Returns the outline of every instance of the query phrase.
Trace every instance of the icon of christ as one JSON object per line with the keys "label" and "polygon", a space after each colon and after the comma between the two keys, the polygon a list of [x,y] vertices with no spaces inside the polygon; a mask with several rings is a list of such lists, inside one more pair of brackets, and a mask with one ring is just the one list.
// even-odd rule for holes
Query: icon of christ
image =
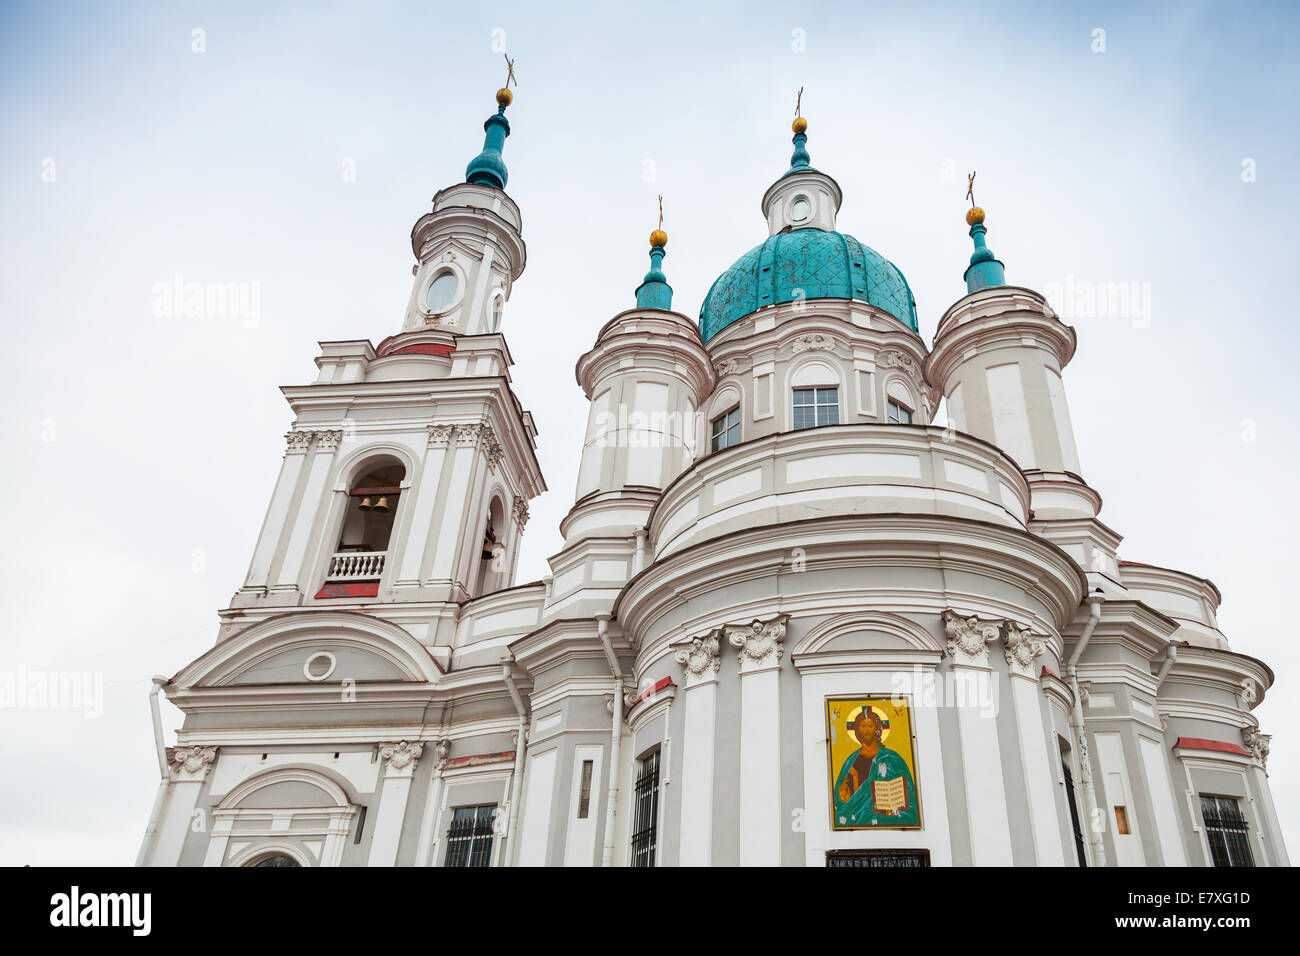
{"label": "icon of christ", "polygon": [[870,706],[863,706],[850,720],[848,727],[861,746],[846,758],[837,777],[833,795],[834,822],[838,827],[891,827],[917,825],[919,820],[915,786],[907,765],[899,754],[883,744],[884,720]]}

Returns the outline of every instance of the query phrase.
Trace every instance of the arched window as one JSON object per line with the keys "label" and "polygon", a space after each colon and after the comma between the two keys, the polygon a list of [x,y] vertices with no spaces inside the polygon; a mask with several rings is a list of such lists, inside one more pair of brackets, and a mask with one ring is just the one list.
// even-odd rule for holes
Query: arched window
{"label": "arched window", "polygon": [[254,862],[246,865],[253,867],[301,867],[301,863],[289,856],[282,854],[273,854],[262,858]]}
{"label": "arched window", "polygon": [[358,471],[349,491],[339,541],[331,560],[326,582],[378,582],[382,575],[401,495],[401,484],[405,477],[405,469],[401,462],[390,456],[384,456],[365,463]]}
{"label": "arched window", "polygon": [[508,551],[505,538],[507,530],[505,509],[500,497],[494,495],[484,518],[483,535],[477,561],[477,572],[474,579],[473,596],[478,597],[505,586],[508,573],[505,563]]}
{"label": "arched window", "polygon": [[797,430],[827,425],[839,424],[839,378],[831,368],[822,362],[809,362],[800,366],[791,377],[792,394],[791,415],[791,429]]}

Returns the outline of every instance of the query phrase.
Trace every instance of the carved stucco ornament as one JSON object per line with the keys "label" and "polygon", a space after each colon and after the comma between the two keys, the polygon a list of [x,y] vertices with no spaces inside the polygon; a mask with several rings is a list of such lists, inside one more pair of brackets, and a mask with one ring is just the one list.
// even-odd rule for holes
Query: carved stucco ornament
{"label": "carved stucco ornament", "polygon": [[726,626],[725,633],[729,644],[737,649],[742,669],[752,669],[760,667],[779,665],[784,650],[783,645],[788,617],[783,616],[766,622],[757,620],[746,626]]}
{"label": "carved stucco ornament", "polygon": [[1034,666],[1036,658],[1044,653],[1046,644],[1041,637],[1014,623],[1008,622],[1005,627],[1004,638],[1004,647],[1005,657],[1010,669],[1013,674],[1034,678],[1038,676]]}
{"label": "carved stucco ornament", "polygon": [[961,616],[948,609],[943,615],[948,651],[955,664],[987,666],[989,662],[989,644],[998,638],[1002,622],[998,621],[982,621],[976,616]]}
{"label": "carved stucco ornament", "polygon": [[169,763],[177,779],[181,781],[200,781],[204,778],[215,761],[216,747],[192,746],[170,748],[168,752]]}
{"label": "carved stucco ornament", "polygon": [[1250,729],[1243,732],[1243,739],[1246,747],[1266,770],[1272,735],[1263,734],[1256,729]]}
{"label": "carved stucco ornament", "polygon": [[412,775],[416,764],[423,750],[423,743],[417,742],[400,741],[380,745],[380,757],[386,761],[385,776],[392,777],[407,777]]}
{"label": "carved stucco ornament", "polygon": [[688,683],[712,679],[720,671],[720,643],[715,632],[701,637],[692,638],[689,645],[680,647],[675,653],[675,660],[686,667]]}
{"label": "carved stucco ornament", "polygon": [[719,378],[741,373],[751,367],[752,363],[744,356],[732,356],[720,360],[714,367],[715,374]]}
{"label": "carved stucco ornament", "polygon": [[446,424],[428,425],[428,445],[432,448],[444,448],[448,446],[455,432],[455,426]]}
{"label": "carved stucco ornament", "polygon": [[291,454],[302,454],[307,452],[312,440],[313,432],[309,431],[289,431],[285,436],[287,444],[286,455]]}

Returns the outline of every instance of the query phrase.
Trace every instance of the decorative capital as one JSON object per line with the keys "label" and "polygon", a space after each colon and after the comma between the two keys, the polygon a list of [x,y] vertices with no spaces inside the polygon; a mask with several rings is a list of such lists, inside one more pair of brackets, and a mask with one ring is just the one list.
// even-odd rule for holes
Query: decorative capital
{"label": "decorative capital", "polygon": [[503,448],[491,427],[484,425],[482,434],[481,443],[487,457],[489,468],[495,470],[504,457],[505,453]]}
{"label": "decorative capital", "polygon": [[457,447],[463,447],[472,448],[477,446],[486,427],[480,424],[455,425],[455,435]]}
{"label": "decorative capital", "polygon": [[204,779],[215,760],[216,747],[193,746],[168,748],[167,753],[168,761],[175,776],[178,781],[200,781]]}
{"label": "decorative capital", "polygon": [[1006,659],[1012,674],[1037,679],[1038,673],[1034,667],[1035,659],[1045,652],[1045,643],[1042,638],[1012,622],[1007,622],[1004,631],[1004,650]]}
{"label": "decorative capital", "polygon": [[675,653],[675,660],[686,667],[688,684],[700,683],[714,680],[720,669],[720,644],[716,632],[700,637],[692,638],[688,645],[681,646]]}
{"label": "decorative capital", "polygon": [[314,432],[317,445],[317,450],[331,452],[337,449],[341,443],[344,434],[342,430],[322,430]]}
{"label": "decorative capital", "polygon": [[1001,629],[1001,622],[980,621],[976,616],[962,617],[950,610],[946,610],[943,615],[948,651],[955,664],[987,666],[989,662],[989,644],[997,638]]}
{"label": "decorative capital", "polygon": [[728,626],[724,629],[729,644],[737,648],[742,670],[753,670],[768,667],[779,666],[784,651],[783,644],[788,616],[782,616],[765,622],[756,620],[747,626]]}
{"label": "decorative capital", "polygon": [[512,506],[512,516],[519,531],[523,530],[529,518],[529,504],[526,498],[521,497],[516,498]]}
{"label": "decorative capital", "polygon": [[1263,734],[1257,728],[1245,730],[1242,735],[1246,747],[1266,770],[1271,740],[1271,735]]}
{"label": "decorative capital", "polygon": [[285,434],[285,438],[287,443],[286,456],[289,454],[305,454],[309,449],[312,439],[314,433],[310,431],[290,431]]}
{"label": "decorative capital", "polygon": [[434,768],[440,771],[446,766],[449,757],[450,749],[450,742],[444,738],[435,742],[433,746],[434,750]]}
{"label": "decorative capital", "polygon": [[414,769],[423,749],[423,743],[401,741],[393,743],[385,743],[380,746],[380,755],[387,763],[385,770],[385,777],[409,777],[413,775]]}
{"label": "decorative capital", "polygon": [[447,448],[455,432],[455,426],[444,424],[428,425],[428,447],[433,448]]}

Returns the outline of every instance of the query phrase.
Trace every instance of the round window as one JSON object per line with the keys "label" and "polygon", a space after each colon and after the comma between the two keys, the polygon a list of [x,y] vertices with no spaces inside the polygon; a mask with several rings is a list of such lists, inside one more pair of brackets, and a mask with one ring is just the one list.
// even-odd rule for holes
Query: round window
{"label": "round window", "polygon": [[432,312],[439,312],[445,310],[455,297],[458,287],[458,281],[454,274],[448,272],[440,275],[432,282],[426,294],[426,308]]}
{"label": "round window", "polygon": [[805,221],[810,217],[811,211],[811,204],[806,198],[801,196],[795,199],[791,208],[791,217],[794,222],[801,222]]}

